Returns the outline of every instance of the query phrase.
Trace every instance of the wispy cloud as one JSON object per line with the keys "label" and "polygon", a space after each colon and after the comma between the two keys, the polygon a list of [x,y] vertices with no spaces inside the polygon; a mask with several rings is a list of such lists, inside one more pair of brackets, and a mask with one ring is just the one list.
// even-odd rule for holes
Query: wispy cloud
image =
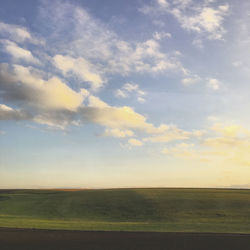
{"label": "wispy cloud", "polygon": [[218,90],[219,89],[221,84],[219,80],[214,78],[209,78],[208,80],[208,84],[207,82],[209,88],[213,89],[214,90]]}
{"label": "wispy cloud", "polygon": [[40,63],[38,59],[33,56],[32,52],[19,46],[15,43],[8,40],[2,40],[1,42],[4,48],[3,47],[3,51],[9,53],[12,57],[14,59],[17,61],[22,61],[34,64],[38,64]]}
{"label": "wispy cloud", "polygon": [[186,86],[192,85],[197,83],[202,79],[197,75],[192,75],[194,76],[189,76],[185,78],[182,79],[182,84]]}
{"label": "wispy cloud", "polygon": [[186,131],[179,128],[173,125],[162,125],[158,128],[158,132],[157,130],[153,133],[154,135],[143,139],[145,142],[162,143],[181,140],[187,140],[194,137],[198,137],[202,136],[203,132],[203,131],[196,130],[194,131]]}
{"label": "wispy cloud", "polygon": [[119,89],[115,90],[114,94],[115,94],[116,97],[121,98],[127,98],[133,93],[134,93],[136,97],[138,102],[140,103],[144,103],[145,101],[144,97],[146,94],[146,92],[145,92],[140,89],[138,84],[132,83],[126,83]]}
{"label": "wispy cloud", "polygon": [[155,0],[153,4],[149,5],[145,5],[139,9],[144,14],[152,16],[155,18],[166,14],[171,15],[178,21],[183,29],[196,33],[205,38],[205,37],[212,40],[218,40],[222,39],[226,31],[223,25],[224,20],[227,15],[229,15],[229,4],[214,4],[210,1],[196,1],[192,0],[178,1]]}
{"label": "wispy cloud", "polygon": [[94,89],[95,90],[103,86],[104,80],[103,80],[101,75],[95,72],[95,67],[94,65],[83,58],[73,58],[69,56],[68,56],[57,55],[53,57],[53,62],[56,67],[62,71],[64,75],[70,74],[74,74],[84,81],[90,83],[93,90]]}
{"label": "wispy cloud", "polygon": [[28,120],[32,118],[32,117],[29,113],[24,110],[17,109],[17,110],[10,107],[4,104],[0,104],[0,120]]}
{"label": "wispy cloud", "polygon": [[167,32],[156,32],[153,34],[153,38],[156,40],[161,40],[165,38],[171,38],[172,37],[171,33]]}
{"label": "wispy cloud", "polygon": [[10,24],[2,22],[0,22],[0,37],[3,38],[11,40],[18,43],[22,43],[26,42],[39,45],[37,44],[43,45],[45,40],[40,37],[39,38],[31,34],[29,30],[25,27],[20,25]]}
{"label": "wispy cloud", "polygon": [[222,162],[225,164],[225,161],[229,166],[233,164],[237,166],[250,166],[250,158],[248,153],[250,144],[250,130],[240,125],[236,124],[227,125],[219,123],[217,123],[210,127],[207,132],[207,135],[202,137],[198,142],[192,143],[188,140],[187,143],[181,143],[171,146],[163,148],[162,153],[175,158],[181,158],[205,162]]}
{"label": "wispy cloud", "polygon": [[[171,71],[182,71],[183,67],[178,58],[168,53],[162,51],[159,40],[164,37],[170,37],[170,33],[155,33],[153,38],[143,41],[132,41],[122,40],[117,34],[104,24],[90,14],[84,9],[67,2],[62,3],[54,0],[53,4],[49,3],[45,4],[41,11],[42,20],[46,19],[47,23],[53,26],[53,34],[49,39],[58,46],[52,49],[57,50],[59,55],[63,55],[67,59],[71,58],[76,63],[80,58],[92,64],[92,70],[100,76],[116,74],[127,75],[133,72],[145,72],[149,73]],[[71,71],[79,76],[79,72]],[[62,34],[64,37],[63,42],[62,39]]]}
{"label": "wispy cloud", "polygon": [[1,22],[0,23],[0,34],[11,38],[13,40],[17,42],[32,41],[34,41],[33,38],[29,32],[26,28],[18,25],[9,24]]}
{"label": "wispy cloud", "polygon": [[137,139],[131,138],[133,139],[129,139],[128,142],[130,145],[135,146],[142,146],[143,144],[143,142]]}
{"label": "wispy cloud", "polygon": [[103,136],[110,136],[120,138],[122,138],[134,136],[134,132],[130,130],[123,130],[115,128],[113,129],[109,129],[107,128],[103,134]]}

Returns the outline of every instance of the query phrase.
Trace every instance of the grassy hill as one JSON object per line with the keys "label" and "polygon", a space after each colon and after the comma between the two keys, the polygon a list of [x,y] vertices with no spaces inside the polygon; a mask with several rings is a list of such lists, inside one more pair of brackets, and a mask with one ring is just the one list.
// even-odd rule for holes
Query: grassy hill
{"label": "grassy hill", "polygon": [[95,230],[144,231],[176,231],[210,232],[250,233],[250,190],[199,189],[160,189],[118,189],[96,190],[65,191],[53,190],[20,190],[0,191],[0,227],[44,228],[51,229]]}

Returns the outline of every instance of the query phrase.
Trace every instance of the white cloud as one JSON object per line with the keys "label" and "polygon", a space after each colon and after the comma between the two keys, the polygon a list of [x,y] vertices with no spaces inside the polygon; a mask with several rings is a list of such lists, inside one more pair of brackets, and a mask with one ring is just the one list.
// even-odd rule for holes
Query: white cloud
{"label": "white cloud", "polygon": [[132,108],[127,106],[119,107],[113,107],[104,102],[97,97],[93,96],[89,96],[89,102],[88,107],[82,109],[82,114],[85,119],[94,123],[96,123],[109,128],[115,128],[123,130],[126,129],[135,129],[140,130],[147,131],[155,127],[151,124],[146,122],[146,118],[140,114],[135,112]]}
{"label": "white cloud", "polygon": [[0,86],[3,91],[1,94],[2,98],[13,101],[17,103],[22,103],[31,107],[36,107],[40,109],[57,109],[76,110],[82,103],[88,92],[84,89],[77,92],[72,89],[65,83],[60,79],[54,76],[45,81],[43,78],[42,72],[37,71],[31,67],[26,67],[19,65],[13,65],[13,70],[5,64],[2,64],[0,70]]}
{"label": "white cloud", "polygon": [[218,90],[220,87],[220,81],[214,78],[209,78],[208,81],[208,87],[214,90]]}
{"label": "white cloud", "polygon": [[[107,128],[106,132],[110,134],[110,135],[115,133],[118,134],[122,131],[127,131],[127,136],[129,131],[137,131],[143,133],[155,135],[144,139],[144,141],[152,142],[165,141],[173,140],[182,139],[194,134],[195,133],[190,132],[186,132],[177,128],[174,126],[170,126],[163,124],[157,127],[150,123],[148,123],[146,117],[136,112],[130,107],[126,106],[118,107],[109,105],[95,96],[89,96],[88,98],[89,102],[87,106],[79,108],[79,113],[82,120],[101,125]],[[165,138],[168,136],[168,139]]]}
{"label": "white cloud", "polygon": [[[70,124],[78,125],[84,122],[89,122],[101,125],[107,130],[105,134],[130,136],[128,131],[151,134],[164,138],[158,140],[167,140],[165,134],[167,125],[162,125],[158,127],[147,121],[146,116],[138,113],[132,108],[127,106],[112,106],[91,94],[85,89],[74,89],[68,86],[68,78],[76,79],[89,82],[94,90],[103,86],[105,82],[112,74],[119,74],[124,76],[134,72],[141,73],[154,73],[170,71],[181,72],[186,76],[188,71],[184,68],[178,58],[178,53],[166,53],[162,51],[160,40],[164,37],[170,37],[170,33],[157,33],[154,38],[139,42],[122,40],[118,35],[82,8],[67,2],[60,2],[59,5],[57,1],[52,3],[45,3],[46,10],[43,15],[46,20],[44,29],[53,27],[53,34],[48,35],[49,45],[46,49],[46,63],[51,63],[63,73],[64,81],[55,75],[55,68],[46,73],[33,67],[26,67],[19,65],[1,65],[0,78],[0,84],[2,91],[0,95],[2,100],[15,105],[19,105],[32,112],[34,116],[32,120],[39,123],[62,128]],[[115,93],[122,98],[132,95],[142,104],[145,100],[145,92],[141,90],[138,84],[128,82]],[[13,42],[9,42],[12,48],[8,51],[14,55],[13,46],[16,51],[16,57],[32,61],[32,53]],[[28,31],[20,35],[15,28],[21,27],[7,26],[13,29],[20,42],[34,41],[32,37]],[[168,1],[160,1],[159,4],[166,6]],[[179,131],[175,137],[185,134]],[[37,51],[33,50],[33,45],[32,50],[35,56]],[[152,141],[158,139],[152,138],[147,141]],[[3,29],[6,33],[6,24]],[[173,133],[178,131],[173,129]]]}
{"label": "white cloud", "polygon": [[6,37],[6,36],[12,40],[16,42],[21,42],[21,43],[26,41],[37,44],[40,43],[40,44],[44,42],[40,40],[40,41],[32,36],[28,30],[24,27],[17,25],[0,22],[0,35]]}
{"label": "white cloud", "polygon": [[167,0],[157,0],[158,4],[162,7],[166,7],[169,6],[169,2],[168,4]]}
{"label": "white cloud", "polygon": [[114,92],[116,97],[123,98],[127,98],[128,97],[128,93],[125,91],[121,89],[116,89],[118,90],[114,90],[116,91]]}
{"label": "white cloud", "polygon": [[225,32],[223,25],[224,20],[225,16],[229,15],[229,5],[227,4],[223,5],[211,6],[211,2],[205,1],[195,2],[191,0],[181,1],[177,0],[169,2],[165,1],[160,1],[156,0],[154,4],[150,5],[146,5],[139,9],[143,13],[154,17],[166,14],[169,14],[175,17],[180,24],[183,29],[194,32],[198,34],[206,34],[206,38],[213,40],[222,39]]}
{"label": "white cloud", "polygon": [[153,34],[153,38],[156,40],[160,40],[166,37],[169,38],[170,38],[172,37],[171,33],[167,32],[156,32]]}
{"label": "white cloud", "polygon": [[[78,125],[84,122],[88,122],[98,124],[106,128],[106,134],[121,136],[133,136],[134,130],[149,134],[159,134],[165,132],[168,127],[167,125],[161,125],[157,127],[147,121],[146,117],[134,111],[131,107],[125,106],[119,107],[111,106],[103,101],[99,98],[90,94],[86,89],[81,89],[77,92],[69,87],[67,84],[57,77],[53,76],[47,80],[44,79],[44,73],[31,67],[26,67],[19,65],[13,65],[12,69],[8,64],[0,64],[0,87],[4,91],[0,92],[0,96],[3,100],[21,105],[28,110],[32,111],[32,116],[18,114],[10,109],[6,110],[6,106],[2,106],[2,119],[27,119],[32,120],[38,123],[45,124],[59,128],[63,128],[69,124]],[[125,88],[131,92],[139,89],[128,83]],[[82,105],[86,98],[88,101],[87,106]]]}
{"label": "white cloud", "polygon": [[74,73],[78,76],[84,81],[91,83],[91,85],[93,89],[97,89],[103,86],[104,80],[103,80],[101,75],[96,72],[96,70],[92,70],[95,68],[94,65],[89,62],[85,59],[81,57],[82,58],[73,58],[69,56],[68,56],[57,55],[53,57],[53,62],[55,66],[59,69],[65,74],[70,73]]}
{"label": "white cloud", "polygon": [[106,136],[110,136],[120,138],[122,138],[134,136],[134,132],[130,130],[122,130],[118,129],[114,128],[116,129],[106,129],[103,135]]}
{"label": "white cloud", "polygon": [[138,96],[140,97],[137,97],[137,101],[140,103],[144,103],[146,100],[142,97]]}
{"label": "white cloud", "polygon": [[200,78],[197,76],[193,76],[191,77],[187,77],[182,79],[182,84],[186,86],[192,85],[197,83],[199,80],[200,82]]}
{"label": "white cloud", "polygon": [[146,100],[142,97],[146,95],[146,93],[140,89],[138,84],[130,83],[125,83],[121,88],[116,90],[114,93],[116,97],[121,98],[127,98],[133,93],[135,94],[139,103],[144,103],[145,101]]}
{"label": "white cloud", "polygon": [[132,138],[133,139],[129,139],[128,142],[130,145],[135,146],[142,146],[143,144],[144,143],[139,140]]}
{"label": "white cloud", "polygon": [[129,92],[136,91],[138,90],[138,85],[137,84],[129,83],[125,83],[123,87],[123,89]]}
{"label": "white cloud", "polygon": [[104,109],[106,108],[110,108],[110,106],[99,98],[95,96],[89,96],[88,101],[89,101],[88,104],[89,107]]}
{"label": "white cloud", "polygon": [[185,131],[180,129],[175,126],[165,126],[161,128],[160,134],[151,136],[151,137],[144,138],[143,141],[147,142],[160,143],[158,142],[163,143],[178,140],[185,140],[189,139],[192,134],[192,133]]}
{"label": "white cloud", "polygon": [[[185,140],[193,136],[201,136],[196,133],[184,131],[172,125],[170,126],[163,124],[157,127],[147,121],[145,116],[134,111],[133,108],[126,106],[119,107],[115,106],[111,106],[97,97],[90,94],[86,89],[82,89],[77,92],[69,87],[65,82],[54,76],[45,81],[43,72],[38,71],[31,67],[26,67],[19,65],[15,65],[11,68],[6,64],[2,64],[0,72],[0,85],[3,92],[0,93],[2,99],[22,105],[26,110],[14,110],[6,105],[1,105],[1,119],[8,120],[30,120],[42,124],[57,128],[62,129],[69,125],[80,125],[85,122],[94,123],[105,127],[105,131],[103,135],[121,138],[134,136],[136,132],[150,134],[151,136],[143,139],[143,142],[136,139],[130,139],[129,144],[140,146],[145,142],[165,142],[177,140]],[[128,93],[141,91],[138,85],[130,83],[126,83],[124,88]],[[87,100],[87,106],[82,103]],[[30,110],[32,115],[25,111]],[[140,95],[145,94],[142,91]]]}
{"label": "white cloud", "polygon": [[160,48],[160,45],[158,41],[153,39],[149,39],[148,41],[142,42],[127,44],[127,50],[119,50],[117,55],[117,59],[111,59],[109,63],[111,63],[111,70],[115,72],[119,72],[123,74],[126,74],[130,72],[155,72],[174,71],[178,71],[182,70],[182,65],[177,57],[170,57],[167,53],[163,53]]}
{"label": "white cloud", "polygon": [[142,96],[146,95],[146,92],[141,90],[141,89],[138,88],[136,91],[136,92],[138,96]]}
{"label": "white cloud", "polygon": [[40,124],[46,125],[50,128],[64,130],[67,126],[71,125],[75,126],[79,126],[81,123],[80,119],[78,119],[77,112],[63,109],[61,110],[45,110],[47,111],[41,110],[36,110],[36,114],[33,118],[32,121],[33,121]]}
{"label": "white cloud", "polygon": [[[162,51],[160,43],[154,38],[139,42],[122,40],[116,33],[111,30],[97,19],[92,16],[84,9],[76,6],[68,2],[60,3],[55,2],[47,4],[43,12],[43,16],[49,24],[53,26],[53,35],[51,39],[58,46],[53,49],[56,51],[59,47],[58,54],[68,57],[75,62],[80,58],[82,58],[91,64],[91,67],[84,67],[90,71],[103,77],[115,74],[127,75],[134,72],[145,73],[150,73],[172,71],[177,72],[182,70],[183,66],[177,57]],[[82,74],[82,68],[78,70],[74,69],[71,73]],[[164,34],[162,32],[160,36],[170,36],[168,33]],[[62,33],[65,39],[61,40]],[[54,15],[49,15],[50,11]]]}
{"label": "white cloud", "polygon": [[147,142],[158,143],[163,143],[180,140],[188,140],[192,138],[199,138],[203,136],[206,132],[207,131],[201,130],[186,131],[181,129],[180,129],[174,125],[170,125],[162,124],[162,125],[152,131],[151,132],[152,136],[144,138],[143,141]]}
{"label": "white cloud", "polygon": [[14,59],[19,60],[24,60],[24,61],[36,64],[39,64],[39,60],[33,56],[31,52],[30,51],[20,47],[15,43],[7,40],[3,40],[2,43],[4,46],[4,51],[10,54]]}
{"label": "white cloud", "polygon": [[203,46],[203,41],[202,40],[198,38],[197,40],[197,38],[193,40],[192,44],[196,47],[200,49],[201,49],[205,46]]}

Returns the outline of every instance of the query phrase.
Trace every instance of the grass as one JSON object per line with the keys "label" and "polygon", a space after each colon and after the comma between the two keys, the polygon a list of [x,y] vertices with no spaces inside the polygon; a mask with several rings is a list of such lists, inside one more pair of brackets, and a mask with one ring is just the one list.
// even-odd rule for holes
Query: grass
{"label": "grass", "polygon": [[98,190],[65,191],[51,190],[22,190],[0,191],[0,227],[40,228],[51,229],[88,230],[107,231],[149,231],[182,232],[214,232],[237,233],[250,233],[250,190],[203,189],[162,189],[120,189]]}

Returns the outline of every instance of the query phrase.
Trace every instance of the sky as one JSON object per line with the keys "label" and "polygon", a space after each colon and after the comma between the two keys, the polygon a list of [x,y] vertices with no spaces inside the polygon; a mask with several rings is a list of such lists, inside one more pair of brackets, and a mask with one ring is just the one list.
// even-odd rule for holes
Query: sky
{"label": "sky", "polygon": [[54,0],[1,0],[0,19],[0,188],[108,188],[131,187],[225,187],[250,188],[250,95],[250,2],[246,0],[117,0]]}

